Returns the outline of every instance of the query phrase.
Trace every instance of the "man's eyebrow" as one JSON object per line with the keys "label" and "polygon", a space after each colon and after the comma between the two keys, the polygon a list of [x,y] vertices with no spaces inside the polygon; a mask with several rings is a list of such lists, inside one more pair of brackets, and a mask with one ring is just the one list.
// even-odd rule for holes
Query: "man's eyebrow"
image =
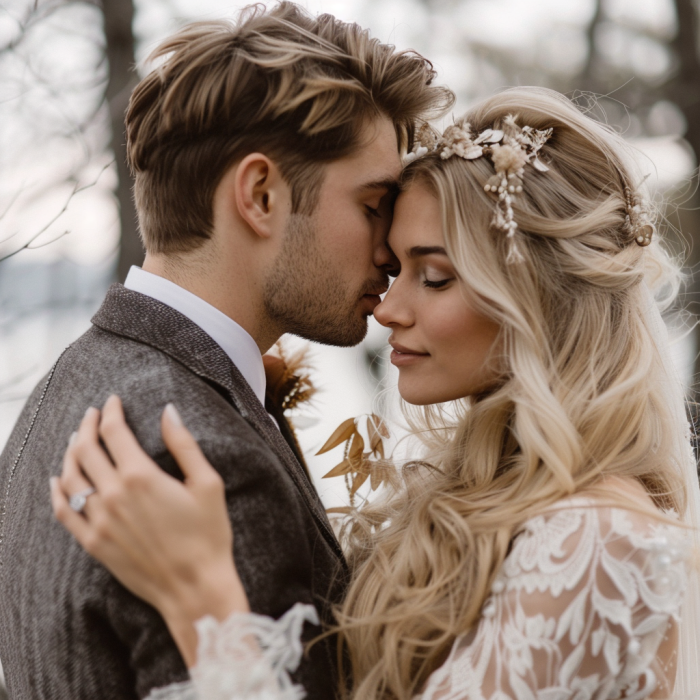
{"label": "man's eyebrow", "polygon": [[408,252],[408,258],[414,258],[434,254],[447,255],[445,248],[441,246],[415,246],[410,248]]}
{"label": "man's eyebrow", "polygon": [[399,190],[399,181],[395,178],[389,177],[368,182],[363,184],[358,187],[358,192],[365,192],[367,191],[385,189],[389,193],[394,193],[398,194]]}

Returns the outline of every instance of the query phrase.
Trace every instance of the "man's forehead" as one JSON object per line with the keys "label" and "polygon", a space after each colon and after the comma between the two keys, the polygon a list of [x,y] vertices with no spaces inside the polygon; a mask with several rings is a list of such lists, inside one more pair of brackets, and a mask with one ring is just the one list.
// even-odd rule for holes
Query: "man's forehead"
{"label": "man's forehead", "polygon": [[402,167],[397,138],[395,130],[391,121],[385,118],[381,117],[365,126],[364,132],[360,138],[358,148],[340,160],[347,166],[360,168],[370,175],[370,179],[381,179],[387,177],[398,177]]}
{"label": "man's forehead", "polygon": [[385,124],[375,124],[370,139],[362,139],[362,145],[353,152],[329,164],[327,168],[327,178],[336,186],[357,191],[361,193],[382,189],[393,191],[397,189],[402,165],[395,134],[390,121],[388,131]]}

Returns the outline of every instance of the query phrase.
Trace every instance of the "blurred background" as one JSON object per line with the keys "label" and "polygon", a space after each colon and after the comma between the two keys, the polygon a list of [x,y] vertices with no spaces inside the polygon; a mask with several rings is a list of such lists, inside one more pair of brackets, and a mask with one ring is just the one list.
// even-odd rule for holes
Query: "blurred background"
{"label": "blurred background", "polygon": [[[160,39],[190,20],[233,16],[246,2],[211,0],[0,0],[0,450],[27,396],[64,347],[86,330],[110,283],[123,280],[130,266],[142,260],[124,153],[123,117],[130,91],[143,73],[143,59]],[[695,175],[696,154],[700,153],[700,64],[697,3],[693,0],[308,0],[302,3],[313,13],[330,12],[344,20],[358,22],[383,41],[422,52],[432,60],[442,81],[458,93],[457,115],[481,97],[510,85],[543,85],[568,93],[598,118],[612,125],[634,144],[654,190],[664,199],[674,248],[687,252],[689,269],[699,261],[695,238],[700,204]],[[299,437],[326,505],[340,505],[348,501],[342,479],[319,480],[342,457],[335,451],[317,458],[313,454],[343,419],[371,411],[380,389],[394,382],[384,354],[386,333],[373,321],[366,341],[355,349],[311,348],[314,381],[319,390],[314,402],[296,417]],[[696,331],[687,331],[676,345],[676,358],[688,386],[700,368],[696,364]],[[687,307],[696,313],[700,289],[692,280],[687,287]]]}

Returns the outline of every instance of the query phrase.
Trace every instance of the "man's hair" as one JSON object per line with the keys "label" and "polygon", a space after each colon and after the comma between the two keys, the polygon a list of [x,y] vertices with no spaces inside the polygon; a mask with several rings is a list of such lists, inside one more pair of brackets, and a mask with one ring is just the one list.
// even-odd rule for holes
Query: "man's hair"
{"label": "man's hair", "polygon": [[172,253],[196,248],[212,235],[213,195],[226,170],[249,153],[261,152],[273,159],[292,192],[292,211],[309,214],[316,205],[324,164],[348,155],[357,148],[366,121],[384,114],[394,123],[400,148],[411,148],[416,120],[443,114],[453,103],[453,95],[447,88],[431,85],[436,75],[430,62],[414,52],[397,52],[394,47],[380,42],[356,24],[342,22],[327,14],[314,17],[292,2],[282,2],[269,11],[260,3],[243,9],[236,22],[226,20],[192,23],[161,44],[149,59],[164,58],[164,62],[141,81],[132,94],[126,117],[128,161],[135,176],[134,192],[143,242],[150,253]]}

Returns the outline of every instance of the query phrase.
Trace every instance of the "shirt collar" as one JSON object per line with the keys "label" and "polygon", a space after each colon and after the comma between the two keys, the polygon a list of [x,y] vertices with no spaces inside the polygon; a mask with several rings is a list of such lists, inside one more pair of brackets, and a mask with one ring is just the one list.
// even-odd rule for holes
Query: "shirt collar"
{"label": "shirt collar", "polygon": [[142,269],[136,266],[132,266],[124,283],[125,287],[155,299],[179,312],[205,331],[222,349],[242,374],[263,406],[265,402],[266,378],[261,354],[257,345],[249,333],[232,319],[204,300],[171,281]]}

